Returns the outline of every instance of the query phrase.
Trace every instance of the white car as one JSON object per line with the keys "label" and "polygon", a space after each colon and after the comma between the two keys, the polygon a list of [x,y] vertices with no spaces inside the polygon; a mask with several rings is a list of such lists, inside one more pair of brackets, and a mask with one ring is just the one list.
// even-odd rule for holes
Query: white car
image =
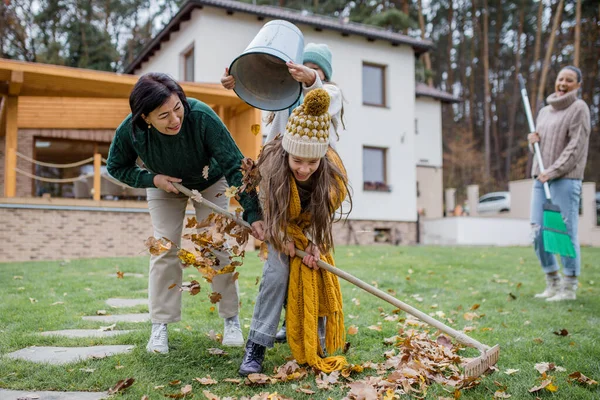
{"label": "white car", "polygon": [[483,195],[479,199],[477,210],[479,214],[506,212],[510,211],[510,193],[507,191],[503,192],[494,192]]}

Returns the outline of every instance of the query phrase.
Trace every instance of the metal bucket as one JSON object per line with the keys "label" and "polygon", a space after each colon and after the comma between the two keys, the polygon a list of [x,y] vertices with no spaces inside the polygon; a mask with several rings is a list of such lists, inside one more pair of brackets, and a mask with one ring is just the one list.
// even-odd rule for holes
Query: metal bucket
{"label": "metal bucket", "polygon": [[303,62],[304,39],[301,31],[293,24],[283,20],[273,20],[264,25],[242,54],[235,59],[230,65],[229,72],[236,80],[234,91],[245,102],[256,108],[268,111],[276,111],[288,108],[296,102],[300,96],[302,91],[301,83],[293,79],[288,70],[285,62],[292,61],[299,64]]}

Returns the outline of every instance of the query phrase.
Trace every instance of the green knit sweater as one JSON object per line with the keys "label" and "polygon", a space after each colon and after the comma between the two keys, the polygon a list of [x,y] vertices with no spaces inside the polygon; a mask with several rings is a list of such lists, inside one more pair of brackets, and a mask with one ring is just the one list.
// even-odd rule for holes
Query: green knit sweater
{"label": "green knit sweater", "polygon": [[[132,126],[131,113],[118,127],[110,148],[107,164],[107,169],[110,175],[129,186],[137,188],[150,188],[155,187],[153,180],[158,173],[181,179],[184,186],[201,191],[212,185],[224,176],[230,186],[240,186],[242,175],[240,169],[243,156],[226,127],[210,107],[197,99],[187,98],[191,109],[184,117],[180,132],[175,135],[165,135],[153,128],[143,130],[136,127],[134,137],[132,135]],[[262,219],[256,193],[240,193],[240,202],[244,209],[244,219],[250,223]],[[209,166],[207,180],[201,175],[205,166]],[[142,160],[146,169],[141,168],[135,163],[138,157]]]}

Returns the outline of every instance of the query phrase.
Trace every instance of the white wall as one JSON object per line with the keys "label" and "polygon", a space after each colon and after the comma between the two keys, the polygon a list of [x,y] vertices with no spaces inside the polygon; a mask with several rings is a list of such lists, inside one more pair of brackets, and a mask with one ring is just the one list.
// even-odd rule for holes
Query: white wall
{"label": "white wall", "polygon": [[415,138],[416,148],[416,165],[441,167],[443,163],[442,158],[442,120],[441,101],[430,98],[419,97],[416,99],[415,114],[417,122]]}
{"label": "white wall", "polygon": [[530,224],[528,220],[520,219],[473,217],[453,217],[448,218],[429,220],[424,220],[422,224],[423,227],[421,239],[423,244],[438,245],[482,245],[505,246],[531,246]]}
{"label": "white wall", "polygon": [[[393,47],[389,42],[378,40],[370,43],[364,37],[354,36],[343,37],[338,33],[329,31],[317,32],[314,28],[300,25],[306,42],[323,42],[328,44],[333,54],[333,81],[341,87],[346,100],[344,113],[347,130],[341,132],[337,148],[346,165],[353,190],[354,207],[351,215],[351,219],[400,221],[416,221],[416,171],[414,123],[415,111],[414,51],[408,46]],[[168,73],[179,79],[181,53],[195,43],[195,81],[218,83],[227,65],[243,51],[267,20],[258,21],[256,16],[240,13],[229,16],[224,10],[204,6],[203,10],[194,10],[189,21],[182,23],[179,31],[171,34],[170,40],[163,43],[160,49],[142,67],[138,73],[157,71]],[[387,182],[392,188],[391,192],[363,192],[362,167],[362,146],[387,147]],[[387,108],[362,106],[362,65],[363,61],[371,63],[386,65],[386,82]]]}

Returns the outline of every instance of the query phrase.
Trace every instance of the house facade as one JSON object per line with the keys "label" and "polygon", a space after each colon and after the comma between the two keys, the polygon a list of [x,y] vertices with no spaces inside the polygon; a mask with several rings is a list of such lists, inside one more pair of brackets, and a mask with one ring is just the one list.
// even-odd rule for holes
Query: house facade
{"label": "house facade", "polygon": [[[432,47],[432,43],[375,28],[273,7],[259,6],[228,0],[199,0],[186,3],[180,12],[125,71],[136,75],[154,71],[169,73],[178,79],[206,83],[218,83],[226,68],[247,46],[265,23],[275,19],[284,19],[296,24],[303,33],[305,42],[327,43],[333,54],[333,80],[342,90],[345,98],[344,115],[346,130],[341,131],[337,149],[345,163],[353,191],[353,208],[348,224],[337,224],[336,240],[340,243],[368,243],[384,241],[407,244],[417,242],[416,229],[418,206],[431,208],[434,215],[442,210],[441,161],[441,101],[456,100],[434,89],[423,90],[417,100],[415,76],[415,58]],[[417,196],[417,176],[422,176],[421,195]],[[419,135],[416,130],[420,121]]]}

